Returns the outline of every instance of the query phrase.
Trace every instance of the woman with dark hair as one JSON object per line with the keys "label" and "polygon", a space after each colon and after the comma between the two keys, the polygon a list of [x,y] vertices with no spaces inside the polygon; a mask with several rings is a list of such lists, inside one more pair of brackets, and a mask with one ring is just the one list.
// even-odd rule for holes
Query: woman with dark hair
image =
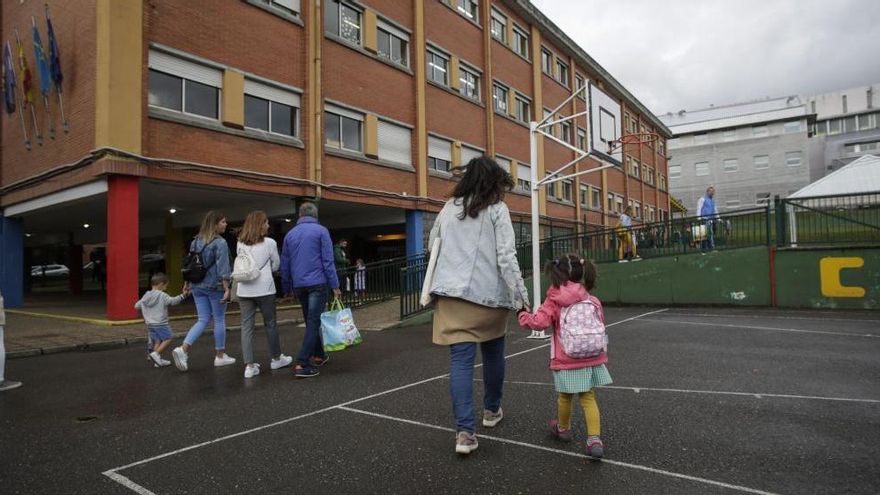
{"label": "woman with dark hair", "polygon": [[203,262],[207,270],[204,277],[201,281],[191,284],[187,282],[186,287],[191,287],[197,311],[198,319],[188,332],[182,345],[172,350],[172,357],[177,368],[181,371],[188,371],[188,359],[190,348],[201,335],[213,319],[214,325],[215,352],[214,367],[221,367],[233,364],[237,361],[225,353],[226,330],[225,321],[225,311],[230,298],[230,284],[231,269],[228,246],[222,235],[227,229],[227,220],[225,215],[216,211],[209,211],[204,217],[198,234],[190,244],[189,252],[201,253]]}
{"label": "woman with dark hair", "polygon": [[430,234],[430,247],[440,237],[439,253],[434,253],[437,265],[429,288],[436,304],[433,327],[433,343],[449,346],[451,359],[450,388],[456,425],[456,453],[468,454],[477,448],[473,391],[473,372],[477,343],[481,348],[483,360],[484,395],[483,426],[492,428],[502,420],[501,400],[505,369],[504,342],[509,314],[513,310],[529,307],[528,296],[516,257],[514,232],[508,209],[503,200],[505,192],[513,188],[512,178],[491,158],[484,156],[470,160],[466,167],[466,171],[436,220]]}

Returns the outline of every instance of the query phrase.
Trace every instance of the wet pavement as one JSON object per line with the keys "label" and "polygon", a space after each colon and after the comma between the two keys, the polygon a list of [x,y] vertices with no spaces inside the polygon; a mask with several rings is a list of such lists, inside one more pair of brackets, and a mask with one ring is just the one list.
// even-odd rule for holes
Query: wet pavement
{"label": "wet pavement", "polygon": [[[245,381],[240,364],[215,370],[212,365],[212,338],[206,334],[194,347],[188,373],[150,367],[140,346],[9,360],[6,376],[26,382],[23,388],[0,394],[0,485],[2,493],[226,493],[230,492],[391,493],[875,493],[880,481],[880,318],[866,313],[785,312],[769,310],[675,309],[647,315],[661,308],[608,308],[612,386],[598,391],[607,459],[596,463],[583,457],[584,426],[580,410],[575,414],[576,442],[560,445],[546,434],[544,425],[555,413],[555,395],[547,366],[547,343],[523,339],[528,334],[511,326],[506,352],[508,361],[504,403],[505,419],[494,429],[479,428],[480,448],[467,458],[454,455],[446,349],[431,345],[429,326],[366,332],[361,347],[334,354],[320,377],[295,380],[289,370],[269,371],[264,335],[258,332],[254,345],[264,374]],[[284,324],[281,329],[284,352],[295,354],[303,329]],[[228,338],[229,354],[240,358],[239,333]]]}

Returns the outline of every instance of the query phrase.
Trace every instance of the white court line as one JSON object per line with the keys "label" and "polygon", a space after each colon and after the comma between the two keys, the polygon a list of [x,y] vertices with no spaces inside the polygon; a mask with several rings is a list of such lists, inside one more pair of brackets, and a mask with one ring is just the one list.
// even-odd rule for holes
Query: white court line
{"label": "white court line", "polygon": [[[148,495],[153,494],[149,490],[118,474],[117,472],[199,448],[210,445],[298,420],[357,403],[442,379],[448,377],[447,373],[356,399],[275,422],[196,444],[104,471],[102,474],[112,479],[142,495]],[[606,325],[608,327],[628,322],[643,317],[663,312],[668,309],[662,309],[645,313]],[[531,352],[549,346],[548,343],[506,356],[507,359]],[[478,364],[474,368],[483,366]]]}
{"label": "white court line", "polygon": [[[774,495],[773,493],[756,489],[683,474],[642,465],[606,459],[604,458],[600,461],[604,464],[609,464],[690,481],[729,489],[741,492],[764,495]],[[485,434],[477,434],[478,438],[486,439],[519,446],[567,456],[585,459],[594,459],[584,454],[532,444]],[[447,432],[456,433],[455,429],[382,414],[348,407],[341,407],[337,409],[374,417]]]}
{"label": "white court line", "polygon": [[653,319],[647,319],[644,321],[651,321],[691,325],[717,327],[725,327],[741,329],[748,329],[774,331],[801,333],[830,335],[848,337],[857,337],[880,338],[880,335],[872,334],[866,334],[843,332],[837,332],[789,328],[754,326],[729,324],[698,322],[693,322],[655,318]]}
{"label": "white court line", "polygon": [[[601,389],[620,390],[628,390],[637,393],[645,391],[693,394],[724,395],[753,397],[756,398],[773,398],[792,399],[815,400],[880,404],[880,400],[870,399],[837,397],[815,396],[784,394],[719,391],[664,388],[615,386],[602,386],[596,387]],[[543,382],[521,381],[505,381],[505,383],[511,384],[541,386],[555,386],[555,383]],[[475,381],[483,381],[480,379],[475,379]]]}
{"label": "white court line", "polygon": [[813,316],[796,316],[774,315],[750,314],[730,314],[708,313],[692,313],[668,312],[667,316],[703,317],[738,318],[761,319],[781,319],[818,321],[816,320],[827,321],[856,322],[863,323],[880,323],[880,320],[874,319],[844,318],[834,318],[824,317],[824,313]]}

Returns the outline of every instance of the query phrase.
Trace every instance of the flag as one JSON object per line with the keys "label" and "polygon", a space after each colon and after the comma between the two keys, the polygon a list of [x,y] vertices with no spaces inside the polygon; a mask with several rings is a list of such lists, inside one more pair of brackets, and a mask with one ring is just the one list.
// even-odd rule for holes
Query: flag
{"label": "flag", "polygon": [[47,17],[49,53],[49,62],[52,82],[53,81],[55,84],[57,92],[61,92],[63,78],[60,61],[60,53],[52,24],[47,11]]}
{"label": "flag", "polygon": [[15,112],[16,107],[15,96],[15,74],[11,59],[11,55],[8,42],[4,47],[3,58],[2,71],[4,94],[4,104],[7,114],[11,114]]}
{"label": "flag", "polygon": [[21,82],[22,95],[23,99],[23,109],[27,107],[28,104],[34,104],[35,100],[35,96],[33,90],[33,83],[31,74],[27,64],[26,58],[23,46],[18,38],[16,41],[18,52],[18,58]]}
{"label": "flag", "polygon": [[33,40],[35,56],[36,71],[38,72],[40,81],[40,92],[46,97],[50,90],[50,83],[51,79],[50,72],[45,52],[44,52],[38,30],[34,24],[33,31]]}

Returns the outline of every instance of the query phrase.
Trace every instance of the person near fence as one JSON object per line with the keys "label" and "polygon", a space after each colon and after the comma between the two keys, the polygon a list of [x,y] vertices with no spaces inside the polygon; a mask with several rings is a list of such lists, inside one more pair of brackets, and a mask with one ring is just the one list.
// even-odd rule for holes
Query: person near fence
{"label": "person near fence", "polygon": [[[604,335],[604,312],[601,302],[589,293],[593,288],[597,278],[597,270],[593,263],[573,254],[568,254],[547,262],[544,273],[551,283],[545,301],[534,314],[524,311],[518,311],[518,319],[521,326],[531,329],[553,327],[550,364],[557,393],[558,417],[549,422],[550,433],[561,441],[570,442],[574,436],[571,428],[572,400],[577,395],[585,416],[588,437],[586,443],[588,455],[600,459],[604,454],[604,445],[600,437],[600,417],[594,388],[611,384],[612,380],[606,367],[607,357]],[[580,332],[563,335],[563,315],[568,315],[568,325],[574,325]],[[583,339],[585,328],[597,331],[592,335],[602,336],[593,342]],[[575,305],[585,312],[574,313]],[[566,345],[580,337],[581,341]],[[582,355],[575,354],[573,348]],[[566,349],[575,356],[566,353]]]}
{"label": "person near fence", "polygon": [[703,251],[715,249],[715,243],[714,230],[715,222],[718,218],[718,210],[714,198],[715,190],[714,186],[709,186],[703,196],[699,199],[696,210],[702,223],[704,231],[702,234],[701,248]]}
{"label": "person near fence", "polygon": [[633,215],[633,206],[627,206],[623,213],[620,215],[616,230],[618,241],[618,260],[621,262],[638,259],[636,244],[634,238],[632,215]]}
{"label": "person near fence", "polygon": [[321,314],[325,309],[328,299],[328,286],[337,298],[341,297],[340,282],[335,267],[333,246],[328,230],[318,222],[318,208],[314,203],[306,202],[300,206],[298,224],[285,235],[281,256],[282,283],[286,297],[296,296],[300,303],[306,324],[306,329],[301,348],[295,360],[294,375],[299,378],[307,378],[319,375],[318,367],[322,366],[328,361],[329,357],[324,350],[321,332]]}
{"label": "person near fence", "polygon": [[254,361],[253,344],[256,312],[258,308],[262,316],[270,354],[270,368],[275,370],[289,366],[293,361],[292,357],[283,354],[276,326],[276,290],[273,273],[281,268],[277,245],[274,239],[268,236],[269,222],[265,212],[257,210],[248,214],[239,234],[236,253],[248,255],[252,264],[251,269],[259,271],[255,279],[239,281],[236,285],[236,291],[241,312],[241,331],[242,355],[245,365],[244,378],[252,378],[260,374],[260,365]]}
{"label": "person near fence", "polygon": [[348,241],[345,239],[340,239],[334,247],[333,252],[334,260],[336,271],[339,277],[339,285],[341,290],[348,292],[351,290],[351,282],[349,278],[349,271],[351,264],[350,260],[346,251],[348,247]]}
{"label": "person near fence", "polygon": [[0,292],[0,392],[14,389],[19,387],[23,384],[19,381],[5,380],[5,360],[6,356],[4,340],[5,315],[3,294]]}
{"label": "person near fence", "polygon": [[429,246],[434,246],[436,238],[440,238],[439,253],[434,253],[436,265],[429,289],[436,305],[433,323],[433,342],[450,348],[450,392],[456,427],[455,451],[460,454],[468,454],[477,448],[473,391],[473,376],[477,344],[480,344],[483,360],[484,405],[482,423],[484,427],[495,427],[503,418],[501,403],[505,370],[504,347],[509,311],[528,307],[529,301],[516,256],[514,232],[504,194],[513,187],[512,178],[493,159],[483,156],[470,161],[463,176],[438,216],[431,231]]}
{"label": "person near fence", "polygon": [[226,333],[225,314],[230,295],[230,282],[231,268],[228,245],[222,236],[227,227],[227,220],[224,214],[216,211],[209,211],[204,217],[198,234],[189,247],[189,253],[200,253],[206,271],[204,277],[200,281],[193,283],[187,282],[185,288],[191,289],[196,306],[198,319],[188,332],[182,345],[175,348],[171,353],[178,371],[188,371],[189,350],[213,319],[214,329],[215,355],[214,367],[222,367],[234,364],[236,360],[225,353]]}
{"label": "person near fence", "polygon": [[360,301],[364,300],[366,292],[366,267],[363,259],[358,258],[355,265],[354,286],[357,296]]}

